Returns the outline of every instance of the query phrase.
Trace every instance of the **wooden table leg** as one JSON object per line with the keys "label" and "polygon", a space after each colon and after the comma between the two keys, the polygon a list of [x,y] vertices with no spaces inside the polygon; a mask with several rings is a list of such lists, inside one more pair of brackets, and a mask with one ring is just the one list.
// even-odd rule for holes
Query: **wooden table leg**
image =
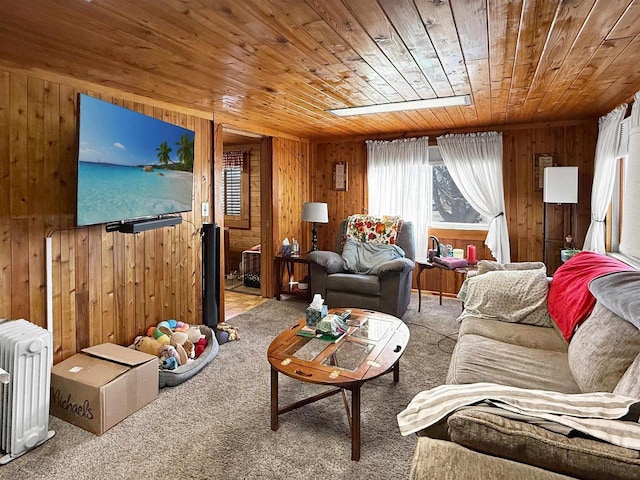
{"label": "wooden table leg", "polygon": [[423,268],[421,265],[418,265],[416,282],[418,291],[418,312],[422,311],[421,310],[421,286],[420,279]]}
{"label": "wooden table leg", "polygon": [[398,383],[399,381],[399,377],[400,371],[399,366],[400,364],[399,359],[396,364],[393,368],[393,379],[394,383]]}
{"label": "wooden table leg", "polygon": [[278,372],[275,368],[271,367],[271,429],[274,431],[278,430],[279,426],[279,421],[278,417],[279,413],[278,396]]}
{"label": "wooden table leg", "polygon": [[442,305],[443,287],[443,273],[444,269],[443,268],[439,268],[439,305]]}
{"label": "wooden table leg", "polygon": [[276,300],[280,300],[281,281],[282,273],[282,263],[280,260],[276,259],[276,264],[274,270],[274,276],[275,274],[274,283],[276,297]]}
{"label": "wooden table leg", "polygon": [[360,436],[360,418],[361,414],[360,409],[360,391],[361,385],[358,384],[353,387],[352,393],[351,432],[352,454],[351,460],[355,461],[359,461],[360,457],[360,445],[361,441]]}

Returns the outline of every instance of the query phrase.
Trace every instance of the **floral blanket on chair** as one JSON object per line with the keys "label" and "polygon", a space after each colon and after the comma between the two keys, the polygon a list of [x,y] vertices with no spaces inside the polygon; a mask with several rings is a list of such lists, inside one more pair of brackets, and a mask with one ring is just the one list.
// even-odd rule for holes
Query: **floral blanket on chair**
{"label": "floral blanket on chair", "polygon": [[359,242],[364,242],[395,245],[397,237],[402,228],[403,220],[398,216],[379,216],[361,215],[350,215],[347,220],[346,233],[346,239],[352,239]]}

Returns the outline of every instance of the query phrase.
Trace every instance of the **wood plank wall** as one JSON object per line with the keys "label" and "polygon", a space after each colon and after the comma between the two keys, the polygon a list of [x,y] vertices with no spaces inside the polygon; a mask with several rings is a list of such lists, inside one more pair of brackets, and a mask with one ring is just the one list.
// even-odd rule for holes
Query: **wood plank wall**
{"label": "wood plank wall", "polygon": [[[274,137],[272,145],[273,149],[272,178],[273,193],[271,198],[273,210],[273,227],[272,231],[273,247],[272,256],[280,249],[283,239],[287,237],[291,243],[293,236],[299,241],[301,251],[309,251],[311,244],[311,225],[301,220],[303,202],[312,201],[310,186],[311,167],[309,143],[305,141]],[[296,265],[294,274],[297,281],[306,275],[306,266]],[[273,290],[269,289],[269,296],[273,295]],[[263,249],[263,255],[270,253]]]}
{"label": "wood plank wall", "polygon": [[[319,249],[332,250],[337,235],[339,226],[342,220],[355,213],[366,213],[366,208],[368,204],[367,173],[367,151],[365,142],[336,142],[314,144],[312,150],[312,196],[314,201],[324,202],[328,203],[329,213],[329,223],[318,227]],[[336,191],[332,187],[334,164],[339,161],[348,161],[348,187],[347,191]]]}
{"label": "wood plank wall", "polygon": [[[209,120],[133,102],[13,72],[0,71],[0,283],[0,317],[25,318],[41,326],[46,326],[45,269],[45,237],[51,236],[53,251],[53,281],[54,357],[57,362],[88,346],[104,342],[126,345],[150,326],[163,319],[174,318],[191,323],[201,323],[201,243],[199,231],[203,221],[199,205],[204,201],[212,202],[211,187],[212,129]],[[76,179],[76,130],[78,93],[85,93],[196,131],[194,177],[199,180],[194,187],[194,210],[184,214],[181,226],[150,231],[135,235],[105,232],[104,226],[74,228]]]}
{"label": "wood plank wall", "polygon": [[[509,230],[512,261],[537,261],[543,259],[543,212],[542,191],[535,191],[533,183],[533,159],[535,153],[556,153],[558,166],[579,166],[579,203],[577,207],[577,243],[581,246],[589,224],[591,185],[593,174],[593,161],[597,136],[597,119],[585,121],[524,125],[482,130],[497,130],[503,132],[503,174],[505,193],[506,212]],[[367,205],[366,186],[366,145],[364,139],[360,138],[349,141],[313,143],[312,188],[314,199],[329,202],[329,222],[320,236],[321,248],[330,248],[341,220],[349,214],[363,212]],[[339,160],[349,162],[349,192],[335,192],[331,190],[331,171],[333,163]],[[442,239],[456,247],[477,242],[477,233],[460,230],[455,237],[448,234]],[[552,272],[560,264],[559,253],[552,252],[546,259]],[[484,248],[478,250],[478,258],[490,257]],[[445,291],[453,291],[453,282],[448,282]],[[547,232],[547,235],[564,236],[558,232]],[[419,135],[429,135],[428,131]],[[431,137],[435,142],[435,134]]]}

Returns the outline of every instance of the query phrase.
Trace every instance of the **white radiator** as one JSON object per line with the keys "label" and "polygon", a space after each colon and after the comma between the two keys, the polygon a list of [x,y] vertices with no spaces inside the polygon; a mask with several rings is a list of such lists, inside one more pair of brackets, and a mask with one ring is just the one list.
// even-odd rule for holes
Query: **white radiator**
{"label": "white radiator", "polygon": [[44,442],[56,433],[48,430],[51,368],[53,356],[51,335],[48,331],[25,320],[4,321],[0,319],[0,451],[6,454],[0,458],[0,465],[5,464]]}

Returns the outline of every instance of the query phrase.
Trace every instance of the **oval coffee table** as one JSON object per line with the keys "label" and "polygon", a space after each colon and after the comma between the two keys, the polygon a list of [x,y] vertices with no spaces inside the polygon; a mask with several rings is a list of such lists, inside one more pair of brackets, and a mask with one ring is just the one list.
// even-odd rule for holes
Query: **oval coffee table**
{"label": "oval coffee table", "polygon": [[[349,328],[347,333],[337,341],[333,342],[314,337],[304,336],[299,333],[306,323],[304,318],[281,333],[273,340],[268,349],[267,355],[271,368],[271,429],[275,431],[279,426],[279,415],[338,393],[342,393],[350,425],[352,449],[351,458],[356,461],[360,459],[360,388],[367,381],[393,371],[393,379],[396,384],[399,380],[399,360],[403,353],[410,337],[409,331],[405,323],[393,316],[375,311],[359,309],[350,309],[352,313],[348,321]],[[278,402],[278,372],[300,381],[337,387],[322,393],[281,408]],[[350,413],[344,390],[350,390],[352,394]],[[329,313],[342,314],[346,309],[331,309]]]}

